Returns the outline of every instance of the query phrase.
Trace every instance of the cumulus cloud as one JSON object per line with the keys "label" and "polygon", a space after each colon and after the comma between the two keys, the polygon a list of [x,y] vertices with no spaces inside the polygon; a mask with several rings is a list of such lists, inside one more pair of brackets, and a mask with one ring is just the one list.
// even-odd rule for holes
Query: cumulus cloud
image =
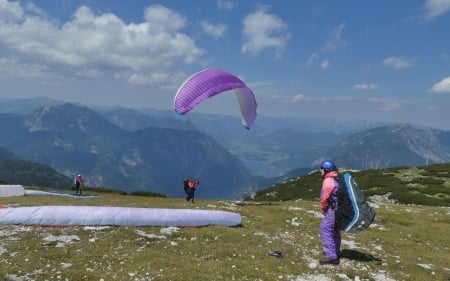
{"label": "cumulus cloud", "polygon": [[35,7],[31,10],[20,6],[19,2],[9,2],[0,0],[0,50],[6,57],[15,59],[4,59],[0,61],[0,75],[4,76],[20,74],[25,66],[32,66],[34,76],[56,73],[75,76],[80,75],[93,76],[108,72],[112,73],[117,77],[128,76],[130,81],[142,81],[133,77],[150,77],[148,82],[157,81],[148,74],[171,68],[180,63],[190,64],[196,62],[202,55],[204,51],[198,47],[192,39],[180,30],[186,26],[186,19],[177,13],[161,5],[149,6],[144,12],[144,21],[140,23],[126,23],[112,13],[95,14],[88,6],[80,6],[69,21],[59,24],[38,13],[39,9]]}
{"label": "cumulus cloud", "polygon": [[377,89],[380,86],[376,84],[357,84],[353,86],[353,89],[358,91],[371,90]]}
{"label": "cumulus cloud", "polygon": [[185,26],[186,19],[177,13],[161,5],[154,5],[149,7],[145,11],[145,19],[152,31],[153,32],[158,34],[162,32],[176,31],[180,29]]}
{"label": "cumulus cloud", "polygon": [[413,59],[409,59],[402,57],[396,57],[392,56],[385,59],[384,59],[382,64],[385,66],[395,70],[399,70],[414,67],[415,65],[415,60]]}
{"label": "cumulus cloud", "polygon": [[450,94],[450,77],[446,77],[439,82],[433,85],[431,89],[432,94],[433,93],[442,94]]}
{"label": "cumulus cloud", "polygon": [[425,14],[425,18],[429,20],[438,16],[442,15],[446,13],[450,10],[450,0],[426,0],[424,6]]}
{"label": "cumulus cloud", "polygon": [[224,24],[214,24],[207,21],[200,21],[199,24],[203,31],[210,36],[214,38],[219,38],[224,36],[227,30],[227,26]]}
{"label": "cumulus cloud", "polygon": [[257,55],[262,51],[266,49],[274,49],[276,59],[281,57],[288,40],[290,36],[287,24],[275,14],[270,14],[263,8],[260,9],[246,16],[243,22],[244,27],[242,32],[244,40],[241,50],[243,54]]}
{"label": "cumulus cloud", "polygon": [[19,2],[9,2],[5,0],[1,0],[0,3],[0,23],[2,23],[7,22],[12,20],[21,19],[23,16],[24,11],[21,7]]}

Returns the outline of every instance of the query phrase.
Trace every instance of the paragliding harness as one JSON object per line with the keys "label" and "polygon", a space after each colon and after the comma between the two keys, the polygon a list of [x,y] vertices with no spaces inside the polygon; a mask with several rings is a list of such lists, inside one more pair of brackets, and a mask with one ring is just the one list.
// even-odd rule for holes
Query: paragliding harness
{"label": "paragliding harness", "polygon": [[194,202],[194,197],[196,188],[199,184],[200,183],[199,181],[195,182],[192,178],[190,178],[183,181],[184,185],[184,190],[187,196],[186,199],[186,201],[192,201],[193,204]]}
{"label": "paragliding harness", "polygon": [[342,176],[338,175],[335,179],[339,182],[339,188],[336,194],[338,199],[338,207],[335,216],[335,223],[337,228],[345,232],[358,232],[367,228],[373,221],[375,217],[375,211],[368,203],[362,191],[350,174],[347,172]]}

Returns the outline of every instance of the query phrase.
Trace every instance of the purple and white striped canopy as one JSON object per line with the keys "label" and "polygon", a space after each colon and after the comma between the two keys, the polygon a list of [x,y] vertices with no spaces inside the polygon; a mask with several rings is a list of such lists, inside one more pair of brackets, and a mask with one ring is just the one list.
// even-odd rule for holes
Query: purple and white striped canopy
{"label": "purple and white striped canopy", "polygon": [[206,69],[195,74],[190,77],[181,85],[176,94],[174,100],[174,109],[178,114],[183,115],[205,100],[218,94],[231,90],[235,92],[240,106],[242,123],[245,128],[249,129],[253,124],[256,117],[256,111],[257,105],[255,97],[252,91],[244,82],[234,75],[226,71],[219,69]]}

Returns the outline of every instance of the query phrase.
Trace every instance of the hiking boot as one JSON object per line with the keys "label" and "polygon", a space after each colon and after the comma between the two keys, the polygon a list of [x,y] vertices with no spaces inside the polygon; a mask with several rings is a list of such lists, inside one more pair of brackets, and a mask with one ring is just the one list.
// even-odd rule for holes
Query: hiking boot
{"label": "hiking boot", "polygon": [[329,264],[334,265],[338,265],[340,261],[339,262],[339,258],[331,258],[325,257],[321,259],[320,258],[319,263],[320,265],[324,265]]}

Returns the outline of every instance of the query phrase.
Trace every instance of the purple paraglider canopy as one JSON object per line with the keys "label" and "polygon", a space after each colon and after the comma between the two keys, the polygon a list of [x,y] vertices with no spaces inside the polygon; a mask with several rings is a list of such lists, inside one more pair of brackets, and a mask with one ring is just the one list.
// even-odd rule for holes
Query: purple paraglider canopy
{"label": "purple paraglider canopy", "polygon": [[240,105],[242,123],[245,128],[249,129],[253,124],[256,117],[256,112],[257,104],[253,92],[244,82],[234,75],[221,69],[206,69],[193,75],[184,82],[178,90],[174,99],[174,109],[178,114],[183,115],[190,111],[197,105],[209,98],[216,95],[230,90],[234,90]]}

